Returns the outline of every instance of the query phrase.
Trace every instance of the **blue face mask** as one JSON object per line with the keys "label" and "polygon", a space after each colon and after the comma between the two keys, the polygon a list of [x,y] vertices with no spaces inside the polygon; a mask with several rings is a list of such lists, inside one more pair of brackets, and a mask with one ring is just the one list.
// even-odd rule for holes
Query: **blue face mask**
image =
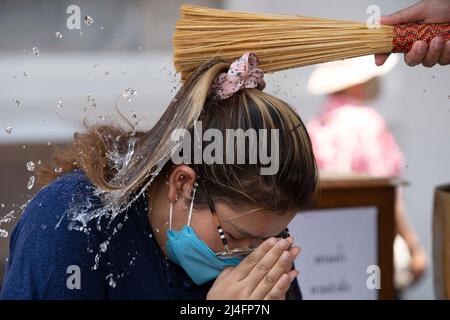
{"label": "blue face mask", "polygon": [[203,284],[218,277],[218,276],[227,266],[236,266],[241,262],[243,258],[231,258],[221,259],[217,258],[214,252],[207,246],[205,242],[200,239],[194,230],[190,225],[193,206],[193,199],[195,195],[195,188],[190,207],[187,225],[184,225],[180,231],[176,231],[171,229],[172,219],[173,203],[170,204],[169,221],[169,229],[167,232],[166,250],[168,259],[183,268],[197,286]]}

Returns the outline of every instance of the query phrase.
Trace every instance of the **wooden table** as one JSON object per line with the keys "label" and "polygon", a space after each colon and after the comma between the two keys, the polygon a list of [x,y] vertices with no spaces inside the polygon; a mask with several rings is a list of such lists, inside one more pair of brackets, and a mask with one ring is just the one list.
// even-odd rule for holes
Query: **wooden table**
{"label": "wooden table", "polygon": [[350,207],[356,207],[373,206],[378,208],[378,262],[381,272],[381,288],[378,295],[379,299],[395,299],[396,297],[394,286],[393,246],[395,233],[395,201],[396,187],[403,182],[396,179],[388,179],[365,177],[322,177],[320,183],[317,209],[324,209]]}

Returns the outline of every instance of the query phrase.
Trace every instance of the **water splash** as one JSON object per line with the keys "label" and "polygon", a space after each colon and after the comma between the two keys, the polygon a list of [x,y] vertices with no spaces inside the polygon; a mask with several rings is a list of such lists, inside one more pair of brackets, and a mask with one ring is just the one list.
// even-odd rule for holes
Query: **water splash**
{"label": "water splash", "polygon": [[55,36],[59,39],[63,38],[63,34],[60,32],[55,32]]}
{"label": "water splash", "polygon": [[21,103],[20,102],[17,98],[13,98],[13,102],[15,103],[17,107],[21,107]]}
{"label": "water splash", "polygon": [[[10,212],[0,219],[0,226],[4,224],[10,223],[11,221],[15,219],[14,212],[15,214],[15,210],[10,211]],[[8,237],[8,231],[0,228],[0,238],[4,238]],[[3,205],[2,208],[5,206],[2,204]]]}
{"label": "water splash", "polygon": [[61,109],[63,105],[63,101],[62,100],[58,100],[57,107],[59,109]]}
{"label": "water splash", "polygon": [[138,94],[136,90],[131,88],[126,89],[122,94],[122,96],[127,102],[131,102],[131,97]]}
{"label": "water splash", "polygon": [[109,241],[107,240],[103,242],[102,242],[99,247],[100,248],[100,252],[104,253],[105,251],[106,253],[109,243]]}
{"label": "water splash", "polygon": [[108,285],[113,288],[117,287],[116,286],[116,283],[113,277],[113,274],[112,273],[108,274],[104,279],[108,281]]}
{"label": "water splash", "polygon": [[33,47],[32,50],[33,55],[38,56],[40,55],[40,52],[38,48],[37,47]]}
{"label": "water splash", "polygon": [[89,26],[93,24],[94,20],[91,16],[85,16],[84,19],[85,24]]}
{"label": "water splash", "polygon": [[35,181],[35,177],[33,176],[32,175],[29,179],[29,180],[27,184],[27,189],[30,190],[33,188]]}
{"label": "water splash", "polygon": [[32,161],[28,161],[26,164],[26,166],[27,170],[31,172],[35,170],[35,166],[36,167],[34,162]]}
{"label": "water splash", "polygon": [[13,132],[13,128],[10,126],[5,126],[4,129],[7,134],[11,134]]}
{"label": "water splash", "polygon": [[[93,94],[88,94],[87,97],[87,102],[89,102],[91,106],[92,109],[95,110],[97,105],[95,99],[92,95]],[[86,112],[87,110],[87,108],[82,109]]]}
{"label": "water splash", "polygon": [[11,221],[15,219],[14,212],[15,214],[15,210],[11,210],[11,211],[0,219],[0,226],[4,224],[10,223]]}

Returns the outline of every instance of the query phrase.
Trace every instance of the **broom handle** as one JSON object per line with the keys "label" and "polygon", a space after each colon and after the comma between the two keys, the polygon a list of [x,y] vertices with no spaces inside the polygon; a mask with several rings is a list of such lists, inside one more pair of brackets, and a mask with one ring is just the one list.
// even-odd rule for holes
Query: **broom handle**
{"label": "broom handle", "polygon": [[409,51],[415,41],[422,40],[428,43],[435,37],[440,36],[446,41],[450,41],[450,24],[416,24],[412,23],[410,24],[402,24],[394,25],[393,32],[393,40],[392,42],[393,48],[392,52],[405,53]]}

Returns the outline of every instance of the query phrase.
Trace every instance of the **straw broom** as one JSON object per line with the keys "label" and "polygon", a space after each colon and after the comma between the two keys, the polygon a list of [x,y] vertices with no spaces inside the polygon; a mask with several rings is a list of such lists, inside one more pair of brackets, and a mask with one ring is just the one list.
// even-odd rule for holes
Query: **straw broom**
{"label": "straw broom", "polygon": [[450,24],[408,24],[392,26],[382,25],[377,29],[371,29],[364,23],[310,17],[237,12],[190,5],[181,5],[181,18],[177,21],[175,33],[173,37],[174,53],[174,64],[177,72],[181,72],[183,81],[200,65],[209,59],[216,58],[231,62],[239,58],[244,52],[251,51],[256,53],[260,60],[259,65],[266,73],[319,63],[378,53],[408,52],[415,41],[420,40],[430,41],[436,35],[450,41]]}

